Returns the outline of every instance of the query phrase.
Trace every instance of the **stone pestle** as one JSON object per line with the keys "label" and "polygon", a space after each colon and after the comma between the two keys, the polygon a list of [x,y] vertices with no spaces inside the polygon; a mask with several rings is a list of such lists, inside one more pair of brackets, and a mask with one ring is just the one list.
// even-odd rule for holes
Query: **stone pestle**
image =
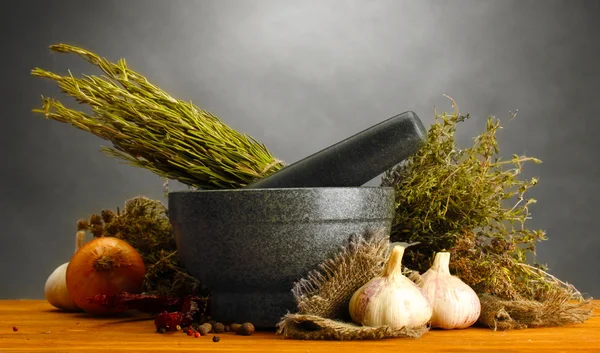
{"label": "stone pestle", "polygon": [[301,160],[283,168],[273,174],[249,184],[246,188],[287,188],[310,187],[354,187],[361,186],[408,158],[419,150],[426,138],[427,132],[421,121],[413,111],[407,111],[386,120]]}

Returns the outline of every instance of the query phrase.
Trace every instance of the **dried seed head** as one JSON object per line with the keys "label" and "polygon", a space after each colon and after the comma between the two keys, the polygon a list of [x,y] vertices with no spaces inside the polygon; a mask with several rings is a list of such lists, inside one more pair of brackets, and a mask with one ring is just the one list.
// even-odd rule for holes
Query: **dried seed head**
{"label": "dried seed head", "polygon": [[113,220],[115,215],[113,211],[109,209],[105,209],[101,211],[101,216],[102,220],[106,223],[111,223]]}
{"label": "dried seed head", "polygon": [[213,336],[213,339],[212,337],[213,342],[218,342],[220,341],[220,337],[218,336]]}
{"label": "dried seed head", "polygon": [[102,220],[101,216],[95,214],[90,217],[90,230],[94,237],[102,237],[104,233],[104,229]]}
{"label": "dried seed head", "polygon": [[89,223],[87,219],[82,219],[77,222],[77,231],[87,231],[89,228]]}
{"label": "dried seed head", "polygon": [[96,214],[94,214],[90,216],[90,224],[93,225],[102,225],[102,217]]}

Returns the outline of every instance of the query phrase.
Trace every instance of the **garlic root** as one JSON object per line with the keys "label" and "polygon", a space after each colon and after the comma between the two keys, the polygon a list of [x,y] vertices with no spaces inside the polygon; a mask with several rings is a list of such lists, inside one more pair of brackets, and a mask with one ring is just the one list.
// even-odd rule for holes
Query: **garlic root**
{"label": "garlic root", "polygon": [[429,299],[431,303],[433,311],[431,321],[431,328],[452,329],[463,329],[471,326],[478,320],[481,310],[481,305],[478,297],[474,290],[456,276],[451,275],[449,268],[450,256],[450,252],[440,252],[435,255],[433,265],[420,278],[418,284],[423,290]]}
{"label": "garlic root", "polygon": [[[59,309],[67,311],[75,311],[80,310],[79,308],[71,298],[68,292],[66,284],[66,272],[69,262],[68,262],[61,265],[52,272],[45,282],[44,291],[46,300],[53,306]],[[75,253],[85,244],[85,231],[77,231],[76,236]]]}
{"label": "garlic root", "polygon": [[389,326],[393,328],[416,327],[425,325],[431,319],[432,309],[429,300],[418,286],[402,274],[402,268],[401,263],[405,247],[396,244],[392,250],[386,266],[381,276],[372,279],[355,292],[350,301],[349,310],[353,321],[357,324],[367,326]]}

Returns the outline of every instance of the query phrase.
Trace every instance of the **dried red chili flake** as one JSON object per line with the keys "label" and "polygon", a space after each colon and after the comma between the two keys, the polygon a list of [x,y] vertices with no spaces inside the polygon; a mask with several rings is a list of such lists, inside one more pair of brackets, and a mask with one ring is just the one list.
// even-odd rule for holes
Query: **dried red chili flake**
{"label": "dried red chili flake", "polygon": [[100,294],[86,299],[91,303],[94,303],[120,310],[136,310],[148,313],[160,313],[156,316],[155,321],[156,330],[160,332],[162,327],[167,331],[173,331],[177,330],[177,326],[187,326],[197,319],[203,322],[206,309],[207,298],[195,296],[187,296],[184,298],[179,298],[142,294],[135,294],[124,292],[109,296]]}
{"label": "dried red chili flake", "polygon": [[18,330],[19,329],[15,326],[13,326],[12,330],[14,331],[12,332],[17,332]]}
{"label": "dried red chili flake", "polygon": [[156,316],[154,321],[157,331],[164,329],[167,331],[176,331],[178,325],[181,325],[184,320],[184,315],[180,312],[174,312],[170,313],[166,311],[164,311]]}
{"label": "dried red chili flake", "polygon": [[199,332],[197,332],[194,334],[195,338],[200,338],[201,336]]}
{"label": "dried red chili flake", "polygon": [[120,310],[137,310],[148,313],[159,313],[163,311],[173,311],[180,310],[183,304],[183,302],[181,298],[141,294],[134,294],[126,292],[121,292],[113,295],[98,294],[93,297],[87,298],[88,302],[97,304]]}
{"label": "dried red chili flake", "polygon": [[142,294],[134,294],[126,292],[122,292],[112,295],[107,295],[99,294],[92,297],[86,298],[88,302],[123,310],[136,310],[148,313],[156,314],[165,311],[171,312],[176,311],[180,311],[186,316],[191,316],[200,313],[202,317],[200,319],[204,320],[204,313],[206,309],[207,298],[190,295],[183,298],[172,297]]}

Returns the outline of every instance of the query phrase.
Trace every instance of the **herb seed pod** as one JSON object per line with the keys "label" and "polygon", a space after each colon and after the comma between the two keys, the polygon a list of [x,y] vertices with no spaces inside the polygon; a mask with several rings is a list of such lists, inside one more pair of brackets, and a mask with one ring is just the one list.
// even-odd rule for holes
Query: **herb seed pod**
{"label": "herb seed pod", "polygon": [[481,310],[480,300],[474,290],[457,277],[450,274],[449,268],[450,252],[440,252],[436,254],[432,267],[422,275],[418,283],[430,300],[433,308],[431,323],[431,328],[454,329],[463,329],[471,326],[478,320]]}
{"label": "herb seed pod", "polygon": [[432,309],[429,300],[418,286],[401,273],[401,263],[405,247],[396,244],[392,251],[386,266],[381,276],[372,279],[355,292],[350,301],[349,308],[352,320],[357,324],[367,326],[389,326],[393,328],[416,327],[425,325],[431,319]]}

